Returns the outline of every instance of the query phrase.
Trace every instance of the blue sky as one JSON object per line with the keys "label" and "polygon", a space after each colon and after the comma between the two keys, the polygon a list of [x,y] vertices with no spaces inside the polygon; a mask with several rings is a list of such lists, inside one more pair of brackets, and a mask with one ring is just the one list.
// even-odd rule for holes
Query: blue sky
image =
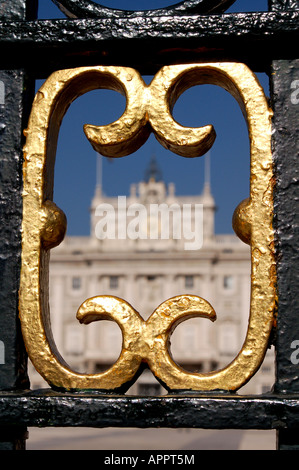
{"label": "blue sky", "polygon": [[[216,233],[232,233],[231,220],[233,212],[238,203],[249,195],[249,143],[246,125],[242,114],[233,97],[219,87],[205,85],[187,90],[179,99],[174,108],[174,118],[182,125],[197,127],[208,124],[213,124],[217,133],[217,137],[210,154],[212,192],[218,208],[216,216]],[[106,90],[98,90],[80,97],[70,107],[64,118],[59,135],[55,172],[54,202],[66,212],[68,220],[68,235],[85,235],[89,233],[89,209],[96,182],[96,164],[97,156],[83,133],[83,123],[105,125],[120,117],[125,108],[125,98],[118,93]],[[175,182],[177,194],[197,194],[202,192],[204,180],[205,157],[186,159],[165,150],[152,135],[144,146],[138,151],[131,155],[123,158],[110,160],[102,157],[102,179],[103,191],[108,196],[128,195],[130,184],[142,180],[151,156],[155,154],[166,183]],[[140,9],[142,4],[149,8],[157,8],[174,4],[174,0],[148,0],[143,2],[135,0],[103,0],[96,3],[115,8]],[[267,11],[267,0],[238,0],[227,12]],[[64,16],[50,0],[40,0],[39,19],[64,18]],[[268,95],[268,78],[263,74],[258,76]],[[144,77],[148,82],[151,77]]]}

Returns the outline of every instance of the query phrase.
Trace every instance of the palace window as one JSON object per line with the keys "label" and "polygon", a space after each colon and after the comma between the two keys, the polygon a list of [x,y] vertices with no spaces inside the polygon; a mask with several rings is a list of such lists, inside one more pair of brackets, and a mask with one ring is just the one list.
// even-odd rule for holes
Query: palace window
{"label": "palace window", "polygon": [[189,275],[185,276],[185,287],[188,288],[193,288],[194,286],[194,277],[192,275]]}
{"label": "palace window", "polygon": [[81,287],[81,278],[79,277],[73,277],[72,280],[72,289],[75,290],[79,290]]}
{"label": "palace window", "polygon": [[224,289],[229,290],[231,290],[232,289],[234,284],[234,280],[233,276],[229,275],[225,276],[224,275],[223,281],[223,285]]}
{"label": "palace window", "polygon": [[109,283],[110,290],[111,289],[117,289],[119,285],[119,280],[118,276],[110,276]]}

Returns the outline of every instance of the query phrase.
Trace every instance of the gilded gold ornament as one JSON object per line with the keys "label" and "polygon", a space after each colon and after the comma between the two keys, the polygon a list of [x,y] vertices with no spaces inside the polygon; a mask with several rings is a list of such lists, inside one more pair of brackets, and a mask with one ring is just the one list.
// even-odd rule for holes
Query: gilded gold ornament
{"label": "gilded gold ornament", "polygon": [[[62,389],[126,390],[136,378],[143,363],[147,363],[156,377],[169,390],[209,391],[214,390],[237,390],[247,382],[260,367],[267,349],[274,320],[276,295],[272,220],[273,212],[273,182],[271,144],[271,120],[272,114],[263,91],[256,77],[243,63],[205,63],[164,66],[147,86],[136,70],[120,67],[86,67],[55,72],[45,83],[36,95],[28,125],[23,167],[24,179],[22,237],[22,260],[19,309],[24,342],[33,365],[51,386]],[[58,133],[62,119],[70,103],[77,97],[95,88],[106,88],[119,91],[126,96],[127,104],[124,114],[115,122],[107,126],[84,125],[85,134],[96,150],[104,155],[116,157],[127,155],[141,146],[152,132],[165,147],[182,156],[193,157],[205,154],[213,144],[216,135],[212,125],[196,128],[187,128],[176,123],[171,113],[175,101],[187,88],[200,84],[214,84],[222,87],[231,93],[240,105],[248,125],[251,158],[250,197],[238,206],[233,217],[233,226],[238,236],[251,246],[251,302],[248,329],[244,343],[237,357],[224,369],[203,374],[187,372],[174,363],[169,351],[169,339],[177,323],[197,315],[215,321],[216,315],[211,305],[202,298],[194,296],[178,296],[163,302],[146,321],[124,300],[108,296],[99,296],[86,300],[78,310],[77,319],[85,324],[97,320],[108,319],[117,322],[123,334],[122,351],[117,361],[106,372],[97,374],[80,374],[73,371],[60,356],[52,336],[48,300],[48,278],[49,250],[63,239],[67,223],[64,214],[52,201],[54,164]]]}

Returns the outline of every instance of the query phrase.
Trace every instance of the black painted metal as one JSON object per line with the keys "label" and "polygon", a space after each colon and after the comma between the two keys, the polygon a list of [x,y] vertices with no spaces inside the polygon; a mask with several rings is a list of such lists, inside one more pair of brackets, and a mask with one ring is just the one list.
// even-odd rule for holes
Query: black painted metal
{"label": "black painted metal", "polygon": [[289,10],[293,9],[295,10],[299,8],[299,0],[269,0],[269,3],[270,9],[274,10],[272,11],[279,10]]}
{"label": "black painted metal", "polygon": [[[127,16],[147,16],[171,16],[189,14],[196,14],[219,13],[224,11],[237,0],[186,0],[178,2],[174,0],[173,5],[165,8],[133,12],[134,11],[126,11]],[[52,0],[65,14],[71,18],[109,18],[122,17],[125,10],[117,10],[105,7],[96,3],[91,0]]]}
{"label": "black painted metal", "polygon": [[67,20],[47,20],[23,23],[19,22],[0,23],[0,44],[7,52],[1,61],[0,67],[21,67],[27,65],[40,78],[47,77],[53,70],[84,65],[108,64],[132,66],[144,74],[153,74],[164,65],[205,60],[231,60],[245,62],[255,71],[270,73],[271,61],[275,59],[296,58],[299,39],[299,11],[282,12],[214,15],[208,16],[178,16],[163,18],[162,24],[159,17],[122,18]]}
{"label": "black painted metal", "polygon": [[0,390],[22,388],[22,383],[26,382],[26,366],[18,320],[18,294],[21,248],[21,240],[20,229],[22,217],[22,201],[21,197],[22,183],[22,129],[24,124],[23,119],[23,103],[24,71],[20,70],[0,72],[0,79],[2,83],[3,95],[3,103],[0,107],[0,153],[1,157],[0,190],[1,211],[0,215],[1,227],[0,248],[1,252],[0,263],[0,283],[1,287],[0,294],[0,318],[1,324],[0,339],[3,343],[4,353],[4,364],[0,364]]}
{"label": "black painted metal", "polygon": [[284,397],[272,394],[254,397],[250,396],[239,396],[227,393],[218,394],[178,395],[170,395],[158,397],[149,397],[114,395],[58,393],[51,390],[38,391],[9,394],[0,393],[0,426],[16,424],[31,427],[68,427],[72,426],[81,427],[136,427],[145,428],[149,427],[219,429],[281,429],[296,430],[299,425],[299,416],[298,397],[293,396]]}
{"label": "black painted metal", "polygon": [[[296,348],[299,349],[299,272],[297,263],[299,244],[299,213],[298,209],[299,193],[299,170],[298,166],[299,144],[299,59],[289,61],[285,60],[274,60],[272,65],[271,82],[271,97],[274,114],[273,121],[273,153],[276,183],[274,195],[274,223],[276,243],[277,277],[278,300],[277,313],[276,348],[276,376],[275,391],[281,395],[292,393],[299,395],[299,360],[297,360]],[[278,430],[277,437],[277,448],[284,450],[288,449],[299,450],[299,425],[296,429],[292,430],[288,428]],[[271,6],[273,10],[299,10],[299,0],[271,0]]]}
{"label": "black painted metal", "polygon": [[299,353],[297,360],[296,348],[299,352],[299,297],[294,293],[299,292],[299,273],[297,261],[299,248],[299,212],[295,210],[299,202],[299,169],[298,165],[299,151],[299,59],[292,61],[274,61],[272,70],[272,97],[274,114],[273,125],[273,154],[275,166],[276,189],[274,194],[275,200],[275,225],[277,260],[278,309],[277,313],[276,352],[277,373],[276,386],[276,391],[280,393],[299,393]]}
{"label": "black painted metal", "polygon": [[19,20],[29,20],[37,18],[38,4],[38,0],[1,0],[0,9],[0,19],[4,18],[8,21]]}
{"label": "black painted metal", "polygon": [[[7,52],[0,60],[0,220],[1,226],[0,249],[0,340],[5,346],[5,364],[0,364],[0,449],[25,448],[26,426],[67,426],[172,427],[278,429],[278,449],[297,449],[299,440],[299,364],[291,361],[292,343],[299,339],[298,293],[299,289],[296,262],[299,241],[298,200],[298,109],[296,84],[299,79],[299,66],[297,56],[299,7],[298,0],[269,0],[270,12],[243,14],[220,14],[233,0],[188,0],[170,8],[145,13],[113,11],[94,4],[91,11],[88,7],[92,2],[85,0],[55,0],[69,15],[78,19],[35,21],[37,0],[2,0],[0,7],[0,47]],[[171,395],[160,397],[131,397],[123,395],[78,394],[27,390],[26,362],[17,313],[21,244],[20,246],[22,172],[21,165],[22,130],[25,126],[28,110],[32,97],[32,78],[44,78],[55,69],[96,64],[116,64],[134,67],[142,73],[154,74],[162,65],[200,60],[229,60],[246,62],[254,71],[267,72],[271,77],[271,100],[274,111],[273,130],[273,146],[275,165],[275,221],[278,276],[278,296],[277,327],[275,332],[277,377],[273,393],[256,397],[239,396],[235,394]]]}
{"label": "black painted metal", "polygon": [[[2,346],[2,354],[0,368],[0,390],[16,390],[28,387],[27,366],[27,361],[18,318],[18,289],[19,285],[21,253],[22,189],[22,157],[23,131],[33,95],[33,81],[31,84],[24,69],[0,70],[1,95],[0,106],[0,223],[1,230],[0,247],[0,339]],[[2,1],[0,9],[0,19],[21,20],[32,19],[36,10],[37,3],[23,0],[14,0],[12,1]],[[0,430],[0,449],[24,449],[24,430],[17,427]]]}
{"label": "black painted metal", "polygon": [[[275,201],[275,224],[277,259],[278,310],[277,315],[276,350],[276,364],[277,374],[275,388],[278,393],[282,394],[295,393],[299,394],[299,364],[296,351],[299,351],[299,300],[296,294],[299,290],[299,274],[297,262],[299,243],[298,231],[299,225],[298,203],[299,199],[299,170],[298,166],[299,148],[299,100],[295,89],[299,89],[299,60],[293,61],[273,61],[272,86],[272,95],[274,114],[273,128],[274,126],[273,144],[276,182]],[[288,430],[278,431],[278,445],[280,449],[299,449],[299,428],[293,432]]]}

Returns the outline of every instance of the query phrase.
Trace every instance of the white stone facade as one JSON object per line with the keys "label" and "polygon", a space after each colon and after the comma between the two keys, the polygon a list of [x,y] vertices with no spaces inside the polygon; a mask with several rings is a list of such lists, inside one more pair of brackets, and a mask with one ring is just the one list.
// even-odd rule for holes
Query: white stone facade
{"label": "white stone facade", "polygon": [[[172,337],[171,352],[175,361],[188,370],[206,372],[224,367],[236,356],[244,341],[248,323],[250,299],[250,248],[233,235],[216,235],[214,231],[215,203],[207,182],[202,194],[197,196],[176,196],[173,183],[166,187],[163,181],[152,178],[131,187],[130,196],[123,199],[105,197],[98,186],[91,207],[91,226],[90,237],[67,237],[62,244],[51,252],[50,275],[50,302],[52,330],[59,351],[72,368],[81,372],[92,373],[104,370],[116,360],[121,350],[121,332],[116,324],[107,321],[95,322],[87,326],[79,324],[75,318],[77,310],[83,301],[92,296],[107,294],[125,299],[146,319],[161,302],[175,295],[186,294],[199,295],[211,303],[217,314],[216,322],[212,323],[205,319],[191,319],[178,326]],[[159,229],[157,239],[146,238],[148,228],[138,226],[139,237],[128,239],[127,225],[135,218],[127,213],[129,205],[132,210],[140,204],[145,207],[165,203],[179,212],[180,217],[184,217],[182,206],[199,204],[203,206],[203,229],[202,246],[198,249],[186,249],[186,239],[159,239]],[[244,393],[259,394],[270,389],[274,381],[273,353],[270,349],[259,373],[240,391]],[[149,371],[145,371],[129,392],[140,394],[156,394],[165,392]],[[114,208],[115,238],[100,238],[103,227],[103,210]],[[32,369],[30,373],[32,388],[46,386]]]}

